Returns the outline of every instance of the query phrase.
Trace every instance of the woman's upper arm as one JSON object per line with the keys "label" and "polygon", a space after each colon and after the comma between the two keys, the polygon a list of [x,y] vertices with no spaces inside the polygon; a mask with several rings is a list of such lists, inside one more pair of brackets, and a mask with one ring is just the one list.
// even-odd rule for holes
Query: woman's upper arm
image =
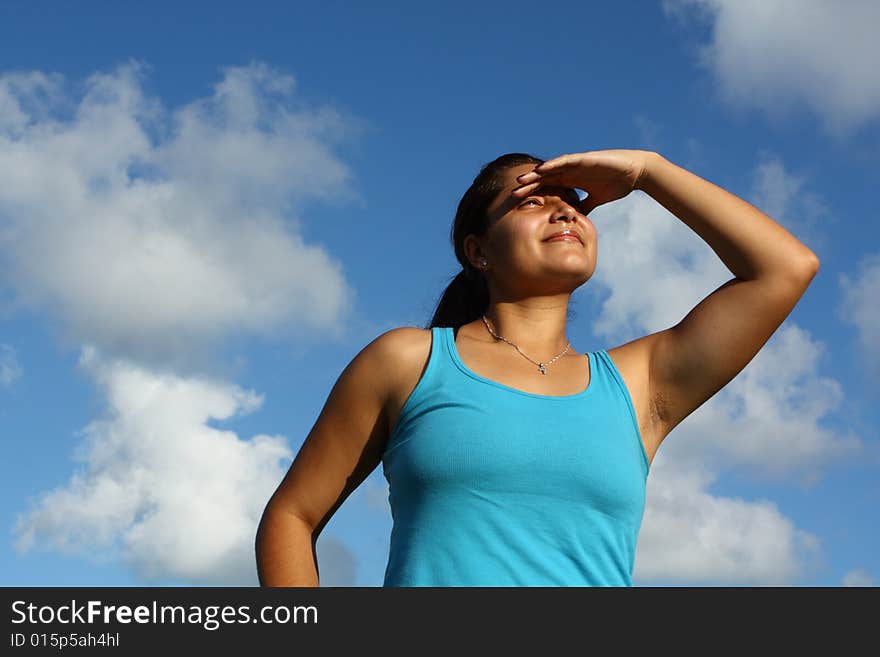
{"label": "woman's upper arm", "polygon": [[342,503],[379,464],[387,441],[387,402],[393,380],[387,373],[394,370],[393,360],[400,351],[396,345],[404,328],[396,328],[382,334],[361,350],[344,369],[331,390],[319,416],[267,507],[292,513],[312,527],[315,538]]}

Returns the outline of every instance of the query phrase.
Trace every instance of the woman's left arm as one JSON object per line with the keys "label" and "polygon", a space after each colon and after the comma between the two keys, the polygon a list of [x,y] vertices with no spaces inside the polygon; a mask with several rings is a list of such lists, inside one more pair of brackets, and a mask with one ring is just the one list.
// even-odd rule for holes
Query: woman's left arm
{"label": "woman's left arm", "polygon": [[650,336],[649,372],[652,394],[666,428],[660,439],[737,375],[752,359],[790,313],[809,285],[819,268],[819,259],[813,252],[774,220],[747,202],[652,152],[635,186],[657,201],[694,231],[708,244],[735,276],[703,299],[675,326]]}

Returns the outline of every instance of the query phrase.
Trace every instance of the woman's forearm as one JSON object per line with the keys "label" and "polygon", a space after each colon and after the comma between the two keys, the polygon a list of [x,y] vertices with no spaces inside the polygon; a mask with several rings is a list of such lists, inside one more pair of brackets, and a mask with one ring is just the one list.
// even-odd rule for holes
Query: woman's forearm
{"label": "woman's forearm", "polygon": [[692,229],[708,244],[735,276],[742,279],[753,279],[765,276],[787,275],[793,273],[799,274],[818,267],[818,258],[813,252],[783,227],[751,204],[669,161],[657,153],[652,153],[644,173],[636,187],[649,195]]}
{"label": "woman's forearm", "polygon": [[255,544],[258,574],[260,586],[273,587],[279,586],[292,587],[319,587],[319,581],[317,559],[312,527],[295,515],[285,511],[276,509],[269,505],[263,515],[258,530]]}

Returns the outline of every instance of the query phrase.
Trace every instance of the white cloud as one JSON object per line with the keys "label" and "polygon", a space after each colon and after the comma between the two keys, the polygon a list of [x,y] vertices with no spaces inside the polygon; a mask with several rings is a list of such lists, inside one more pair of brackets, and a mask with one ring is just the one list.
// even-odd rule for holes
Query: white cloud
{"label": "white cloud", "polygon": [[858,273],[851,277],[845,274],[839,274],[839,283],[842,290],[842,298],[837,310],[841,320],[856,327],[857,331],[859,349],[870,372],[875,380],[880,380],[880,307],[877,290],[880,289],[880,254],[867,255],[859,264]]}
{"label": "white cloud", "polygon": [[598,233],[599,251],[596,271],[592,281],[600,284],[603,292],[609,295],[604,301],[601,314],[592,325],[595,333],[615,340],[622,334],[635,336],[643,334],[644,327],[659,330],[677,323],[705,293],[707,286],[731,278],[730,273],[708,246],[685,225],[671,216],[663,207],[645,194],[637,192],[618,202],[597,208],[591,215]]}
{"label": "white cloud", "polygon": [[213,428],[207,423],[250,413],[262,406],[263,398],[235,386],[198,378],[184,379],[172,374],[153,372],[124,361],[105,361],[92,347],[84,350],[79,364],[95,379],[108,401],[107,416],[93,421],[81,431],[82,441],[76,455],[82,465],[66,485],[43,494],[16,523],[17,546],[21,551],[37,547],[84,555],[121,555],[122,560],[147,582],[171,578],[196,584],[225,585],[256,584],[254,542],[257,523],[267,501],[282,478],[292,455],[283,437],[259,434],[245,441],[231,431]]}
{"label": "white cloud", "polygon": [[849,572],[843,577],[842,586],[847,587],[871,587],[875,586],[874,580],[868,572],[862,569],[856,569]]}
{"label": "white cloud", "polygon": [[712,29],[711,41],[699,49],[698,64],[710,71],[718,81],[720,94],[725,101],[738,108],[759,108],[778,120],[798,106],[805,105],[822,118],[831,133],[842,134],[876,119],[880,114],[880,83],[874,62],[880,59],[880,43],[876,38],[876,25],[880,24],[880,5],[872,0],[837,2],[833,0],[775,0],[665,0],[663,6],[667,14],[686,21],[690,18],[708,19]]}
{"label": "white cloud", "polygon": [[698,454],[702,462],[718,468],[745,467],[753,476],[778,477],[788,474],[798,474],[804,482],[812,481],[829,462],[857,454],[863,446],[859,438],[851,433],[840,435],[823,425],[843,404],[842,386],[837,380],[823,375],[822,358],[825,348],[821,343],[811,339],[806,331],[787,320],[742,372],[673,431],[668,450],[678,456],[680,451]]}
{"label": "white cloud", "polygon": [[749,500],[716,496],[707,491],[716,476],[703,469],[693,468],[669,455],[657,453],[648,484],[649,503],[641,530],[633,579],[688,583],[755,585],[779,585],[793,583],[814,565],[819,546],[818,537],[798,529],[770,500]]}
{"label": "white cloud", "polygon": [[[863,448],[857,435],[840,435],[825,426],[843,401],[840,382],[823,374],[824,345],[788,318],[742,372],[667,435],[652,464],[645,515],[637,555],[634,576],[642,581],[658,580],[715,583],[772,584],[791,583],[808,574],[820,549],[819,538],[798,528],[771,501],[728,498],[711,492],[710,487],[726,471],[737,469],[744,475],[771,478],[794,477],[802,485],[810,485],[829,462],[851,456]],[[593,280],[605,302],[592,327],[611,347],[677,324],[696,304],[733,275],[702,239],[647,195],[639,193],[593,212],[599,236],[599,258]],[[755,197],[768,188],[763,182],[773,178],[796,188],[800,183],[779,163],[765,158],[755,169]],[[794,195],[788,193],[765,199],[782,218],[793,213]]]}
{"label": "white cloud", "polygon": [[69,341],[96,344],[105,353],[163,364],[183,360],[228,334],[310,331],[336,335],[355,298],[340,264],[320,246],[306,244],[298,233],[302,205],[310,200],[358,200],[346,189],[352,175],[330,148],[362,128],[359,121],[328,108],[309,109],[296,100],[294,80],[261,64],[225,69],[212,94],[169,112],[141,89],[145,66],[131,62],[111,72],[90,75],[78,95],[61,76],[35,72],[0,75],[0,173],[0,264],[15,307],[27,307],[53,315],[66,329]]}
{"label": "white cloud", "polygon": [[0,385],[7,387],[22,375],[23,370],[18,361],[14,348],[6,344],[0,344]]}
{"label": "white cloud", "polygon": [[61,91],[63,76],[56,74],[48,74],[38,71],[6,73],[0,77],[0,133],[6,134],[14,138],[20,138],[28,126],[38,122],[45,121],[50,118],[50,108],[64,104],[64,97]]}
{"label": "white cloud", "polygon": [[[131,62],[108,74],[93,74],[81,85],[71,85],[60,75],[35,72],[0,75],[0,261],[2,279],[14,300],[5,313],[25,307],[56,317],[65,328],[68,340],[84,344],[79,362],[107,400],[107,414],[83,428],[76,455],[80,465],[67,483],[40,495],[18,519],[15,530],[18,550],[51,549],[101,559],[119,559],[145,581],[182,580],[191,584],[230,585],[257,583],[254,545],[259,517],[294,455],[283,437],[260,434],[247,439],[208,424],[257,410],[264,400],[254,393],[205,375],[179,373],[213,363],[199,354],[215,341],[234,334],[309,331],[332,338],[345,323],[354,295],[339,264],[319,246],[305,244],[298,231],[306,202],[359,201],[347,187],[352,175],[330,147],[362,129],[361,121],[328,108],[310,109],[296,99],[294,79],[259,63],[226,69],[211,95],[170,111],[142,91],[144,65]],[[328,556],[321,583],[350,582],[357,576],[352,555],[329,535],[320,548]]]}

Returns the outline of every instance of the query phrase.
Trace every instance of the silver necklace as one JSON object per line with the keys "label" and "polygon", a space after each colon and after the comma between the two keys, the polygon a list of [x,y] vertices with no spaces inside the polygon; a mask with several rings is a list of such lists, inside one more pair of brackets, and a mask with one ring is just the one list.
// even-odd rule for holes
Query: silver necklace
{"label": "silver necklace", "polygon": [[567,352],[571,345],[568,343],[566,347],[562,352],[546,363],[537,362],[527,356],[521,351],[517,345],[503,337],[496,334],[489,325],[489,324],[484,314],[482,317],[483,321],[489,331],[496,339],[500,339],[515,347],[520,354],[538,366],[541,373],[545,375],[547,374],[546,370],[546,366],[551,364]]}

